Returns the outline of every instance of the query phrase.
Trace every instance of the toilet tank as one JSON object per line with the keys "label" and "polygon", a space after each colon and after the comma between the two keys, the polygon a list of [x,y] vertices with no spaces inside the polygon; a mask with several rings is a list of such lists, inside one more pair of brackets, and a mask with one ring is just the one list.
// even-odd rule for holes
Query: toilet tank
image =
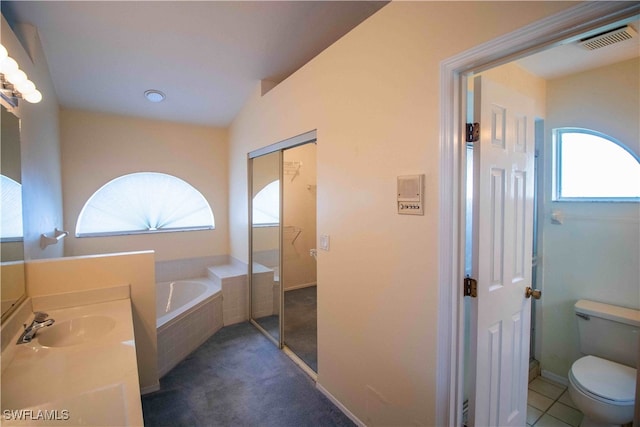
{"label": "toilet tank", "polygon": [[575,311],[578,321],[580,349],[583,354],[596,356],[636,368],[638,364],[638,353],[640,345],[640,310],[636,310],[588,300],[579,300],[575,305]]}

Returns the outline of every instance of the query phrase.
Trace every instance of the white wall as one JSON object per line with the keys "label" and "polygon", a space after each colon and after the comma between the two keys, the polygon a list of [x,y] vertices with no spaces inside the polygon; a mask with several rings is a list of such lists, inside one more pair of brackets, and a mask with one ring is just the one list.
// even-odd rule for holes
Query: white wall
{"label": "white wall", "polygon": [[[229,253],[228,218],[228,147],[226,130],[212,127],[183,124],[67,109],[63,109],[60,114],[61,122],[62,157],[65,221],[65,228],[71,232],[67,240],[65,255],[70,256],[153,249],[156,253],[156,261],[208,256],[223,255]],[[76,238],[74,233],[80,211],[91,195],[106,183],[119,176],[142,171],[162,172],[173,175],[186,181],[200,191],[210,204],[215,217],[215,230],[105,237],[94,237]]]}
{"label": "white wall", "polygon": [[58,102],[37,31],[33,26],[22,24],[16,28],[15,34],[3,16],[0,27],[2,44],[7,48],[10,56],[14,58],[43,95],[42,101],[35,105],[21,100],[15,113],[21,120],[21,130],[20,134],[22,167],[24,241],[25,260],[63,256],[64,244],[52,245],[43,250],[39,246],[41,233],[52,234],[55,228],[63,228],[63,218],[58,107]]}
{"label": "white wall", "polygon": [[[547,99],[548,118],[545,124],[544,171],[545,175],[543,209],[544,217],[539,219],[542,234],[541,259],[543,297],[542,302],[542,339],[540,359],[542,369],[565,378],[573,362],[580,357],[576,323],[573,306],[578,299],[588,299],[638,309],[640,305],[639,261],[640,257],[640,207],[638,203],[618,203],[552,202],[551,131],[558,127],[580,127],[599,131],[618,139],[640,156],[640,130],[638,123],[640,112],[640,60],[636,59],[549,81]],[[565,220],[562,225],[552,224],[550,216],[553,210],[564,212]]]}
{"label": "white wall", "polygon": [[[558,2],[391,2],[290,77],[261,98],[258,87],[230,129],[230,211],[231,255],[242,260],[247,259],[247,211],[246,154],[250,151],[317,128],[318,206],[318,233],[331,235],[331,251],[318,251],[318,383],[367,424],[433,425],[435,421],[435,396],[438,289],[439,89],[440,61],[574,4]],[[396,212],[396,180],[398,175],[425,173],[425,216],[399,216]]]}

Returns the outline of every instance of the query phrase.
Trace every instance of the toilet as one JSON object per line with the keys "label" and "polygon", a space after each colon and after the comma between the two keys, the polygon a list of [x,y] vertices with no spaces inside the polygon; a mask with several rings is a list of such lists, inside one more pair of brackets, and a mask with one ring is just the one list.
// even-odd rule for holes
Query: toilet
{"label": "toilet", "polygon": [[578,323],[580,350],[585,356],[574,362],[569,372],[569,393],[577,408],[583,412],[584,417],[580,427],[619,426],[633,421],[635,399],[639,345],[640,311],[622,307],[586,300],[580,300],[574,305]]}

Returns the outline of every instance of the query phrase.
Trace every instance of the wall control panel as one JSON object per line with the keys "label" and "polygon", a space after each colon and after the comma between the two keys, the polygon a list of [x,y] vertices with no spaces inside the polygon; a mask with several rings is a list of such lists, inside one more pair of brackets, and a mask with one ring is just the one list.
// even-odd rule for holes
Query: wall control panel
{"label": "wall control panel", "polygon": [[418,175],[412,175],[398,176],[397,183],[397,206],[398,214],[409,215],[424,215],[423,204],[424,178],[424,174],[420,174]]}

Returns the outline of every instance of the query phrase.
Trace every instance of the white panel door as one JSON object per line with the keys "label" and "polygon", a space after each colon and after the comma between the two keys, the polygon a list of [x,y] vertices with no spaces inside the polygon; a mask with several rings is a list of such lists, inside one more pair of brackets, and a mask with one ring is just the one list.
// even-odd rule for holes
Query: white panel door
{"label": "white panel door", "polygon": [[534,104],[532,100],[482,76],[474,80],[474,121],[480,122],[480,141],[474,144],[474,239],[473,274],[478,282],[478,297],[472,301],[471,353],[472,366],[472,395],[470,399],[470,424],[477,426],[526,426],[526,412],[531,302],[525,295],[525,290],[531,283],[534,163]]}

